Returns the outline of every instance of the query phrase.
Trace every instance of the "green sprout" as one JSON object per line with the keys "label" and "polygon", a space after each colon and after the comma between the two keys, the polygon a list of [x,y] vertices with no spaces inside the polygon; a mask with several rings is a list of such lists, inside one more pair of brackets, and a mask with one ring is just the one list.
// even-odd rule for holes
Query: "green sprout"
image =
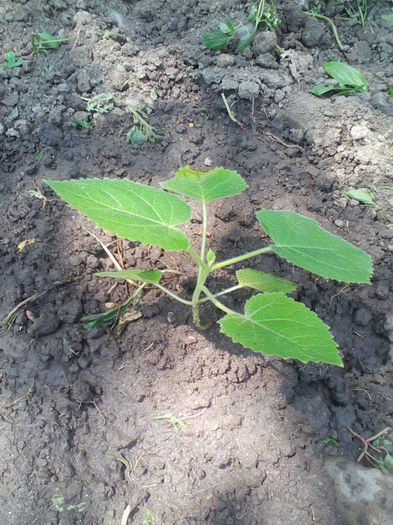
{"label": "green sprout", "polygon": [[145,106],[134,106],[136,107],[127,106],[127,110],[131,113],[133,120],[133,125],[127,134],[127,141],[135,145],[142,145],[148,142],[153,143],[162,139],[163,135],[159,133],[150,125],[148,121],[151,110]]}
{"label": "green sprout", "polygon": [[102,93],[97,95],[96,95],[91,98],[81,97],[82,100],[87,103],[86,107],[86,111],[91,112],[95,112],[103,114],[112,111],[114,108],[114,97],[113,93]]}
{"label": "green sprout", "polygon": [[48,33],[42,32],[43,33],[32,34],[32,40],[31,38],[33,52],[36,53],[46,52],[58,50],[62,44],[70,41],[72,37],[61,39],[59,39]]}
{"label": "green sprout", "polygon": [[221,22],[217,28],[211,31],[204,36],[202,41],[205,47],[214,50],[224,50],[228,48],[233,41],[238,40],[237,52],[242,53],[245,49],[251,45],[260,27],[274,32],[280,26],[281,21],[278,15],[274,0],[270,0],[270,3],[265,0],[258,0],[258,2],[252,6],[248,16],[248,23],[244,23],[240,22],[234,23],[230,20],[225,22]]}
{"label": "green sprout", "polygon": [[325,72],[336,81],[339,85],[324,85],[320,84],[311,89],[310,92],[316,96],[320,97],[327,95],[337,94],[346,96],[349,95],[366,93],[368,89],[367,81],[361,72],[345,63],[333,61],[325,63],[324,68]]}
{"label": "green sprout", "polygon": [[15,52],[10,52],[6,53],[4,57],[5,63],[3,66],[4,71],[5,70],[10,69],[15,69],[15,68],[23,66],[24,62],[25,61],[21,58],[17,58]]}
{"label": "green sprout", "polygon": [[73,119],[72,122],[78,126],[89,130],[93,127],[91,123],[87,122],[86,120],[80,119]]}
{"label": "green sprout", "polygon": [[[149,271],[137,269],[101,272],[95,274],[99,277],[142,283],[159,289],[173,299],[190,308],[196,328],[202,330],[211,325],[202,322],[200,309],[206,303],[210,303],[225,315],[219,320],[220,330],[235,342],[258,353],[307,362],[325,363],[344,366],[339,351],[327,326],[306,306],[287,296],[298,288],[294,282],[255,269],[242,267],[234,272],[238,283],[218,292],[212,292],[211,283],[217,271],[229,268],[261,255],[272,253],[303,269],[325,278],[347,283],[369,284],[372,271],[371,257],[353,245],[321,228],[316,222],[294,212],[262,209],[256,213],[257,221],[273,242],[249,252],[225,260],[217,261],[217,254],[208,247],[208,205],[214,201],[239,195],[248,187],[241,175],[235,171],[219,168],[204,173],[184,166],[170,179],[162,183],[160,189],[128,180],[86,179],[46,182],[64,201],[90,219],[99,227],[128,240],[158,247],[169,252],[184,252],[197,266],[196,284],[191,297],[185,297],[177,294],[161,283],[166,273],[154,269]],[[178,226],[188,223],[192,216],[192,208],[175,194],[197,201],[201,207],[202,233],[199,249],[194,247],[190,239]],[[257,292],[245,302],[244,314],[225,305],[225,296],[241,289]]]}

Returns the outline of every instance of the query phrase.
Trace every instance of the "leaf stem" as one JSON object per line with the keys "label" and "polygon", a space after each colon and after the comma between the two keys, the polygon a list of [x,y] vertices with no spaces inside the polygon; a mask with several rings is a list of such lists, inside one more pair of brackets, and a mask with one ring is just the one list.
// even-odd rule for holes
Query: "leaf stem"
{"label": "leaf stem", "polygon": [[[240,289],[244,288],[245,287],[239,284],[238,284],[226,289],[225,289],[220,292],[216,294],[214,294],[214,297],[217,297],[228,294]],[[202,304],[211,300],[209,297],[204,297],[206,298],[200,299],[198,304]]]}
{"label": "leaf stem", "polygon": [[187,251],[196,261],[200,267],[204,268],[206,271],[208,268],[204,261],[202,261],[200,257],[191,246]]}
{"label": "leaf stem", "polygon": [[263,254],[268,253],[272,251],[272,246],[266,246],[268,247],[261,248],[237,257],[232,258],[218,263],[214,265],[211,267],[211,271],[214,271],[225,267],[231,265],[235,264],[256,256]]}
{"label": "leaf stem", "polygon": [[237,312],[235,312],[216,299],[216,297],[210,292],[206,286],[203,286],[202,290],[210,301],[219,309],[223,311],[228,314],[234,314]]}
{"label": "leaf stem", "polygon": [[205,262],[205,254],[206,248],[208,219],[207,214],[207,208],[206,203],[203,199],[202,204],[202,212],[203,216],[202,223],[202,238],[201,243],[200,258],[203,263]]}
{"label": "leaf stem", "polygon": [[157,283],[153,285],[155,286],[161,290],[169,296],[178,301],[189,306],[191,306],[193,305],[192,301],[187,300],[180,297],[176,294],[168,289],[162,285]]}
{"label": "leaf stem", "polygon": [[306,14],[317,19],[319,19],[329,24],[331,27],[334,37],[339,48],[343,53],[345,56],[345,50],[341,42],[336,25],[335,24],[331,18],[315,12],[316,11],[307,11]]}

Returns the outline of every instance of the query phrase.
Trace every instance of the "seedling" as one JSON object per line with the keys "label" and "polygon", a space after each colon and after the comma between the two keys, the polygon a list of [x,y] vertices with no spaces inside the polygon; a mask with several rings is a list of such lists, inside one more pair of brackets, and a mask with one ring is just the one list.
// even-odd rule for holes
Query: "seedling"
{"label": "seedling", "polygon": [[382,14],[381,19],[385,21],[392,27],[393,27],[393,7],[389,13]]}
{"label": "seedling", "polygon": [[344,6],[347,20],[351,20],[363,27],[367,24],[372,10],[375,6],[378,0],[336,0],[336,3]]}
{"label": "seedling", "polygon": [[4,71],[5,70],[10,69],[15,69],[15,68],[23,66],[24,62],[22,58],[17,58],[15,53],[11,51],[11,52],[6,53],[4,57],[5,63],[3,66]]}
{"label": "seedling", "polygon": [[188,425],[181,419],[172,414],[163,414],[165,415],[161,415],[155,416],[152,418],[155,420],[168,420],[171,424],[176,432],[178,433],[180,430],[185,431],[188,429]]}
{"label": "seedling", "polygon": [[393,100],[393,86],[388,89],[388,94],[389,98],[392,98]]}
{"label": "seedling", "polygon": [[[273,242],[250,252],[222,261],[216,261],[216,253],[207,247],[208,224],[208,204],[240,194],[248,187],[238,172],[219,168],[206,172],[195,171],[187,166],[179,170],[174,177],[162,183],[162,190],[128,180],[92,179],[46,182],[63,200],[94,222],[99,227],[129,240],[155,246],[167,251],[184,252],[197,263],[198,271],[195,287],[191,298],[180,297],[160,283],[164,273],[158,270],[145,271],[140,269],[100,272],[97,276],[145,283],[156,287],[174,299],[191,308],[195,326],[199,329],[206,328],[200,319],[200,307],[208,301],[225,314],[219,321],[221,331],[234,341],[256,352],[288,359],[297,359],[302,362],[320,362],[343,366],[337,346],[326,325],[304,305],[287,296],[296,289],[296,283],[253,269],[241,268],[236,271],[237,284],[214,294],[207,285],[207,281],[216,271],[227,268],[263,254],[273,253],[306,270],[322,277],[348,283],[369,283],[372,272],[372,262],[369,255],[340,238],[324,230],[314,221],[291,211],[261,210],[256,213],[257,220]],[[191,220],[192,208],[173,193],[198,201],[202,209],[202,236],[198,253],[189,239],[178,227]],[[244,288],[260,291],[245,302],[244,314],[231,309],[218,298]]]}
{"label": "seedling", "polygon": [[273,32],[281,23],[280,19],[278,16],[274,0],[269,3],[264,0],[259,0],[252,7],[248,16],[248,23],[245,24],[241,22],[234,23],[230,20],[220,23],[217,29],[212,30],[204,36],[202,41],[206,48],[217,50],[224,50],[228,48],[233,41],[238,41],[237,52],[242,53],[247,47],[251,45],[260,26]]}
{"label": "seedling", "polygon": [[71,37],[63,39],[59,39],[48,33],[44,32],[42,33],[32,34],[32,48],[34,53],[48,52],[58,50],[62,44],[70,41]]}
{"label": "seedling", "polygon": [[86,108],[87,112],[95,112],[103,114],[113,110],[114,108],[114,95],[111,93],[101,93],[91,98],[81,97],[82,100],[87,103]]}
{"label": "seedling", "polygon": [[352,199],[364,204],[372,206],[375,206],[375,201],[374,192],[369,188],[361,188],[357,189],[352,189],[345,192],[344,195],[350,199]]}
{"label": "seedling", "polygon": [[326,95],[340,94],[343,95],[350,95],[367,92],[368,86],[366,79],[361,72],[345,63],[331,61],[324,64],[324,69],[327,74],[338,82],[338,86],[330,85],[324,85],[320,84],[311,89],[309,92],[319,97]]}
{"label": "seedling", "polygon": [[133,120],[133,125],[127,134],[127,141],[135,145],[142,145],[148,142],[153,143],[162,139],[163,135],[158,133],[148,122],[150,110],[150,108],[143,106],[139,106],[135,107],[127,106],[127,110],[131,113]]}
{"label": "seedling", "polygon": [[80,119],[73,119],[72,122],[78,126],[89,130],[93,127],[91,123],[87,122],[86,120]]}

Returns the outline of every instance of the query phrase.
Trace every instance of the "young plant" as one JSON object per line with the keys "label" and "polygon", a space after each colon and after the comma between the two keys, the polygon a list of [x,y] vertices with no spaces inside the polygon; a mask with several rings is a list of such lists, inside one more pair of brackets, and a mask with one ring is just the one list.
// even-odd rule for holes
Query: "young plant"
{"label": "young plant", "polygon": [[[230,267],[262,254],[273,253],[302,268],[324,278],[349,283],[369,283],[372,270],[372,259],[364,252],[340,238],[324,230],[314,221],[291,211],[259,210],[256,214],[257,220],[272,240],[271,244],[236,257],[216,262],[216,255],[207,245],[208,219],[208,204],[240,194],[248,187],[238,172],[219,168],[206,172],[200,172],[184,166],[158,189],[127,180],[91,179],[46,182],[62,199],[102,228],[123,238],[175,252],[183,251],[196,261],[198,268],[195,288],[190,299],[178,296],[162,284],[163,272],[158,270],[144,271],[139,269],[102,272],[95,275],[152,285],[191,308],[195,325],[199,330],[204,328],[200,318],[200,306],[208,301],[225,314],[219,321],[221,331],[235,342],[262,354],[278,356],[285,359],[297,359],[302,362],[321,362],[343,366],[337,346],[327,327],[311,310],[287,296],[297,288],[295,283],[254,269],[244,268],[236,270],[238,284],[214,294],[207,285],[208,278],[218,270]],[[198,201],[202,209],[202,236],[198,253],[192,245],[191,241],[179,227],[191,220],[192,208],[173,193]],[[218,298],[243,288],[259,292],[245,302],[244,314],[233,310]]]}
{"label": "young plant", "polygon": [[86,129],[90,130],[93,127],[91,123],[83,119],[73,119],[72,122],[76,125],[85,129]]}
{"label": "young plant", "polygon": [[234,23],[230,20],[220,23],[218,28],[207,33],[203,38],[203,43],[207,48],[215,50],[224,50],[228,48],[233,41],[238,41],[237,52],[242,53],[245,49],[251,45],[259,28],[262,26],[267,30],[274,31],[282,23],[278,16],[274,0],[271,0],[269,4],[264,0],[259,0],[252,7],[248,16],[248,23]]}
{"label": "young plant", "polygon": [[319,97],[326,95],[340,94],[345,96],[354,94],[367,92],[368,86],[366,79],[361,72],[345,63],[331,61],[324,64],[324,69],[327,74],[338,82],[338,86],[330,85],[324,85],[320,84],[311,89],[309,92]]}
{"label": "young plant", "polygon": [[17,58],[15,53],[11,51],[11,52],[6,53],[4,57],[5,63],[3,66],[4,71],[5,70],[10,69],[15,69],[15,68],[23,66],[24,62],[22,58]]}
{"label": "young plant", "polygon": [[355,22],[363,27],[367,24],[372,10],[376,5],[378,0],[336,0],[336,3],[343,6],[346,14],[346,18]]}
{"label": "young plant", "polygon": [[46,52],[58,50],[63,43],[69,42],[72,38],[59,39],[48,33],[44,32],[42,33],[32,34],[32,48],[34,53]]}
{"label": "young plant", "polygon": [[114,108],[114,97],[113,93],[101,93],[90,98],[80,97],[86,104],[86,111],[91,112],[95,112],[103,114],[112,111]]}
{"label": "young plant", "polygon": [[150,108],[143,106],[132,107],[128,105],[126,110],[131,113],[133,120],[133,125],[127,134],[127,141],[135,145],[142,145],[148,142],[153,143],[162,139],[163,135],[158,133],[148,122],[150,112],[151,112]]}

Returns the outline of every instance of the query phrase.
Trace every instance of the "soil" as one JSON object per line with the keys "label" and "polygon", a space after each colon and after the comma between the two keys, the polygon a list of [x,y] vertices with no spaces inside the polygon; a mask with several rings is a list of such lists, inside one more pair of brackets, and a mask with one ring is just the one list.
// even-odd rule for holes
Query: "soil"
{"label": "soil", "polygon": [[[243,18],[251,2],[190,0],[140,1],[54,0],[3,0],[0,7],[2,23],[1,50],[24,58],[23,67],[0,70],[0,191],[1,317],[26,300],[0,334],[0,524],[119,524],[129,511],[128,524],[302,524],[393,523],[388,491],[376,507],[367,503],[357,515],[359,501],[343,501],[325,464],[337,455],[353,465],[364,445],[354,434],[367,438],[393,424],[393,320],[391,302],[393,287],[393,101],[390,97],[393,30],[380,16],[390,10],[391,2],[379,1],[366,28],[347,21],[337,22],[346,57],[337,47],[328,25],[305,15],[308,2],[277,2],[282,24],[277,33],[261,32],[242,56],[203,49],[200,37],[222,20]],[[343,355],[345,368],[268,359],[233,344],[214,325],[204,333],[194,329],[188,310],[150,289],[135,308],[143,316],[119,330],[84,329],[81,316],[104,311],[106,302],[124,302],[130,291],[120,284],[115,288],[94,276],[94,272],[113,267],[104,249],[86,228],[95,234],[127,268],[177,268],[182,274],[166,281],[171,288],[187,295],[195,270],[184,257],[122,241],[97,230],[89,222],[59,201],[43,181],[86,177],[126,178],[156,186],[186,163],[199,170],[222,165],[243,174],[250,188],[241,196],[210,206],[210,246],[222,257],[232,257],[265,242],[253,213],[263,207],[298,211],[371,254],[375,268],[372,286],[353,286],[324,281],[271,256],[258,256],[251,264],[297,282],[296,297],[316,312],[330,327]],[[328,60],[346,60],[366,75],[370,91],[361,95],[320,99],[307,92],[326,77],[321,66]],[[125,104],[143,104],[151,109],[150,124],[165,133],[162,141],[136,146],[125,140],[133,120]],[[70,40],[51,53],[32,54],[30,34],[44,31]],[[87,113],[84,99],[108,92],[115,94],[115,109],[106,113]],[[370,186],[377,205],[369,207],[344,196],[345,190]],[[224,92],[243,126],[231,121],[219,95]],[[200,210],[196,207],[190,234],[199,241]],[[230,270],[217,275],[217,286],[232,279]],[[232,297],[233,308],[241,308],[243,293]],[[340,13],[334,2],[328,2],[330,17]],[[218,312],[206,309],[202,315],[215,321]],[[91,122],[91,130],[76,125],[74,119]]]}

